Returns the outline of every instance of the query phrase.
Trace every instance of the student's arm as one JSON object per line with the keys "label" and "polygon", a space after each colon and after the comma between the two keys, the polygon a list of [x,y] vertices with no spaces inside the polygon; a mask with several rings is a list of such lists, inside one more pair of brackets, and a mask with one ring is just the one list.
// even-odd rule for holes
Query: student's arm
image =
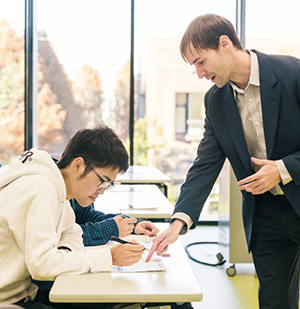
{"label": "student's arm", "polygon": [[117,215],[115,214],[106,214],[100,211],[94,209],[94,203],[92,203],[88,206],[87,207],[83,207],[74,199],[70,199],[70,204],[76,216],[76,222],[79,224],[83,224],[87,222],[87,221],[95,223],[98,222],[108,219],[112,218]]}
{"label": "student's arm", "polygon": [[87,207],[83,207],[78,204],[75,200],[71,200],[70,202],[76,218],[76,223],[79,224],[82,230],[83,234],[82,233],[83,242],[85,246],[95,246],[104,244],[108,242],[111,236],[119,236],[119,231],[116,222],[113,218],[116,215],[112,214],[105,214],[101,212],[94,209],[92,204]]}
{"label": "student's arm", "polygon": [[125,215],[126,219],[123,219],[120,215],[116,214],[105,214],[102,212],[94,209],[94,205],[92,204],[87,207],[83,207],[78,204],[76,200],[72,199],[70,202],[76,217],[76,222],[81,226],[83,233],[83,242],[85,246],[95,246],[104,244],[108,242],[111,236],[124,237],[129,235],[135,232],[136,224],[144,220],[138,219],[133,219]]}

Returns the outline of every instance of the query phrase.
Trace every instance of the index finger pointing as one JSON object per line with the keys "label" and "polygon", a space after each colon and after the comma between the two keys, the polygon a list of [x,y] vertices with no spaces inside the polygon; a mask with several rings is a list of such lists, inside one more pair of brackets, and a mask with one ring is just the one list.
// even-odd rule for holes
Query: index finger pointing
{"label": "index finger pointing", "polygon": [[147,257],[145,261],[147,263],[150,261],[153,255],[156,250],[157,246],[157,244],[153,243],[153,245],[151,247]]}

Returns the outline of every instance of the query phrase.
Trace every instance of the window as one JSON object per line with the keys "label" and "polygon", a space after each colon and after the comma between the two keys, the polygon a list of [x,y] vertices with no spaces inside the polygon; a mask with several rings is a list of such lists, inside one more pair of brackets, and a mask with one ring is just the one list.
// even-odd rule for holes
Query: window
{"label": "window", "polygon": [[[211,82],[205,80],[199,80],[189,64],[185,63],[180,54],[179,47],[181,38],[190,22],[200,14],[211,13],[222,15],[235,24],[236,0],[224,1],[220,0],[212,2],[185,0],[187,1],[157,0],[148,1],[142,0],[136,0],[135,44],[136,72],[138,97],[142,97],[144,115],[138,113],[135,125],[135,131],[143,131],[145,136],[142,149],[147,152],[146,164],[155,165],[172,179],[172,185],[168,187],[168,198],[175,204],[179,194],[180,187],[185,178],[186,174],[196,155],[197,147],[202,135],[204,112],[204,93],[212,86]],[[217,212],[216,203],[210,198],[202,214],[202,218],[208,217]],[[140,152],[135,151],[135,164],[140,164],[138,160]],[[139,141],[135,138],[135,148]],[[140,102],[136,102],[138,110]]]}
{"label": "window", "polygon": [[[177,93],[176,95],[176,99],[175,124],[175,128],[176,136],[178,135],[182,135],[187,133],[187,122],[186,124],[187,118],[187,100],[188,102],[187,94],[183,93]],[[179,138],[181,137],[176,137]]]}
{"label": "window", "polygon": [[177,140],[188,141],[193,141],[191,140],[199,141],[202,137],[203,131],[204,117],[204,93],[190,93],[186,94],[178,93],[176,95],[175,127],[176,137]]}
{"label": "window", "polygon": [[[247,1],[246,6],[246,49],[256,49],[265,53],[290,55],[300,57],[300,40],[298,26],[299,12],[297,9],[299,5],[299,0],[287,0],[279,5],[274,6],[274,2],[270,0],[261,1],[257,0]],[[272,9],[272,14],[266,14],[271,7]]]}
{"label": "window", "polygon": [[38,105],[38,135],[39,147],[48,151],[54,156],[59,157],[66,143],[77,130],[82,127],[92,127],[100,123],[105,123],[113,127],[118,135],[125,141],[128,137],[129,76],[130,42],[130,0],[92,0],[88,1],[78,0],[46,0],[37,2],[37,25],[39,33],[39,64]]}
{"label": "window", "polygon": [[[117,134],[127,143],[128,139],[129,105],[129,77],[131,0],[92,0],[88,1],[78,0],[46,0],[37,2],[37,23],[39,42],[38,109],[38,145],[58,158],[67,140],[82,126],[90,127],[103,122],[114,128]],[[194,158],[201,135],[203,104],[203,95],[212,86],[209,81],[199,79],[182,59],[179,52],[180,39],[189,23],[198,15],[211,12],[225,16],[235,24],[235,0],[208,2],[193,0],[180,1],[166,0],[135,0],[135,35],[134,40],[135,64],[135,97],[136,101],[135,122],[135,164],[155,165],[171,177],[173,186],[169,191],[170,198],[175,205],[180,186]],[[185,103],[181,104],[178,95],[185,95]],[[181,140],[177,139],[178,133],[186,137]],[[9,1],[13,3],[25,3],[16,1]]]}

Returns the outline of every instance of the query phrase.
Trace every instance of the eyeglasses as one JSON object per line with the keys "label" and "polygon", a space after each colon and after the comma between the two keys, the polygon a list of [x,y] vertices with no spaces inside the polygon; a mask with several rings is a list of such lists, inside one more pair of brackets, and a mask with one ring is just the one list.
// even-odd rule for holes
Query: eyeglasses
{"label": "eyeglasses", "polygon": [[115,186],[114,181],[110,182],[105,181],[95,170],[90,164],[86,163],[96,175],[100,180],[101,182],[98,186],[99,190],[101,188],[106,190],[106,191],[111,189]]}

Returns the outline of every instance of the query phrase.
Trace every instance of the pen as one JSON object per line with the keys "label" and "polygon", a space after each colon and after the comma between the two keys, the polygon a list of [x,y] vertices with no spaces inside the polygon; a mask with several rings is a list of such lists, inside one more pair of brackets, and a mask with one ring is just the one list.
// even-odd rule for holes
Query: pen
{"label": "pen", "polygon": [[127,218],[124,214],[120,213],[119,214],[123,219]]}
{"label": "pen", "polygon": [[[124,219],[130,218],[121,213],[119,213],[120,216]],[[128,224],[132,224],[134,223],[130,223]]]}
{"label": "pen", "polygon": [[[136,244],[129,242],[117,237],[113,236],[112,237],[111,235],[110,240],[118,242],[122,244],[127,244],[136,245]],[[143,250],[149,251],[149,248],[148,250],[145,246]]]}

